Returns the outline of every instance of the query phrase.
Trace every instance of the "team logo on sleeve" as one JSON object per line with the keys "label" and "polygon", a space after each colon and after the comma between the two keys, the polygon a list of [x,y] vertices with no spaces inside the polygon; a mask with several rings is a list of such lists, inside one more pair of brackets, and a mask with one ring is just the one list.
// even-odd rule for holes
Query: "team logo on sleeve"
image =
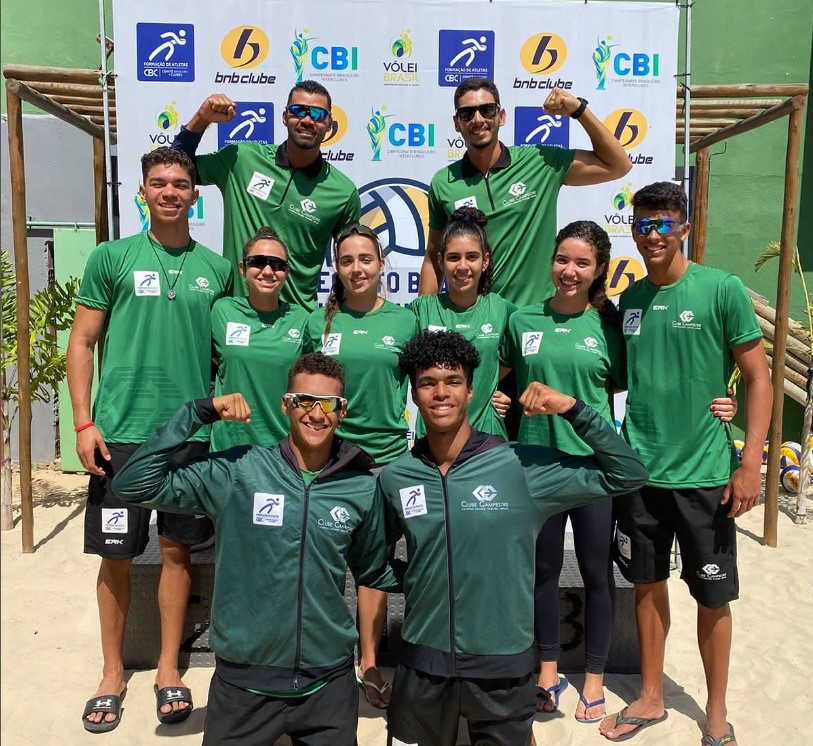
{"label": "team logo on sleeve", "polygon": [[544,332],[538,331],[532,331],[530,332],[523,332],[522,337],[522,357],[538,354]]}
{"label": "team logo on sleeve", "polygon": [[253,523],[257,525],[270,526],[279,526],[283,525],[283,520],[285,496],[281,494],[258,493],[254,493],[253,516]]}
{"label": "team logo on sleeve", "polygon": [[427,331],[432,332],[444,332],[447,330],[447,326],[429,324],[427,327]]}
{"label": "team logo on sleeve", "polygon": [[642,318],[642,309],[626,309],[624,315],[622,325],[623,334],[627,336],[640,335],[640,326]]}
{"label": "team logo on sleeve", "polygon": [[342,333],[331,333],[323,337],[322,353],[326,355],[338,355],[340,351],[342,337]]}
{"label": "team logo on sleeve", "polygon": [[226,346],[249,346],[251,329],[249,325],[233,322],[227,322],[226,331]]}
{"label": "team logo on sleeve", "polygon": [[255,171],[252,176],[245,190],[250,194],[265,201],[268,197],[274,184],[274,179],[259,172]]}
{"label": "team logo on sleeve", "polygon": [[134,283],[134,291],[136,296],[159,296],[161,291],[160,288],[160,277],[158,272],[150,271],[133,271]]}
{"label": "team logo on sleeve", "polygon": [[427,509],[424,485],[421,484],[401,489],[399,491],[404,517],[407,518],[427,514]]}

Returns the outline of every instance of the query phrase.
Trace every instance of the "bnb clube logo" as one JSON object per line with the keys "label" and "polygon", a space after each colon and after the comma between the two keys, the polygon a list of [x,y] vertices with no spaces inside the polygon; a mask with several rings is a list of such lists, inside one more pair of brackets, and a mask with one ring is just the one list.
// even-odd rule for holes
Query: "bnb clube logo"
{"label": "bnb clube logo", "polygon": [[[561,36],[550,32],[542,32],[529,37],[523,44],[519,52],[519,58],[522,65],[527,72],[534,76],[549,76],[558,71],[564,65],[568,55],[567,44]],[[573,84],[572,80],[561,79],[557,75],[556,79],[548,78],[539,79],[535,77],[526,79],[515,78],[513,88],[518,89],[552,89],[557,87],[563,90],[570,90]]]}

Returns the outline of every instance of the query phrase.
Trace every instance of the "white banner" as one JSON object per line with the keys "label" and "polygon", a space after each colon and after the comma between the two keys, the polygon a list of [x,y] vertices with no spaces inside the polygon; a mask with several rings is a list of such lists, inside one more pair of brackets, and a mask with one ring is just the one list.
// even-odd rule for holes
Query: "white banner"
{"label": "white banner", "polygon": [[[544,114],[540,105],[555,85],[585,98],[624,146],[635,167],[625,179],[595,187],[563,188],[559,201],[559,225],[578,219],[593,219],[610,233],[615,249],[609,289],[615,296],[644,273],[629,231],[631,194],[642,184],[674,177],[678,8],[669,3],[425,0],[397,3],[386,0],[312,0],[306,3],[283,0],[234,0],[208,4],[193,0],[126,2],[114,0],[121,233],[127,235],[146,229],[149,218],[137,195],[142,153],[170,142],[208,94],[224,92],[239,104],[237,117],[229,124],[209,127],[198,151],[203,154],[237,139],[283,142],[287,133],[280,119],[290,88],[300,79],[314,79],[326,85],[333,98],[334,130],[324,144],[323,155],[355,181],[361,193],[363,221],[378,230],[387,251],[389,299],[405,304],[417,293],[418,275],[427,237],[427,188],[434,171],[462,157],[465,145],[452,124],[454,87],[465,77],[478,74],[495,80],[508,116],[500,138],[508,145],[546,144],[591,149],[589,140],[577,122]],[[190,214],[194,237],[217,251],[221,245],[222,203],[217,187],[205,187]],[[322,297],[328,288],[330,272],[326,266],[321,283]]]}

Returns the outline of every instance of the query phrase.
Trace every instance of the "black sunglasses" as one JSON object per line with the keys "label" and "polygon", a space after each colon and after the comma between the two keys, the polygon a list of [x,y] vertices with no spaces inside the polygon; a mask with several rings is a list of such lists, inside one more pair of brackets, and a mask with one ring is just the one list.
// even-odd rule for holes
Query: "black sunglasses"
{"label": "black sunglasses", "polygon": [[496,103],[489,103],[476,106],[469,106],[459,107],[456,111],[456,115],[459,120],[463,122],[471,122],[474,118],[475,114],[479,112],[482,117],[486,119],[492,119],[497,115],[500,110],[500,105]]}
{"label": "black sunglasses", "polygon": [[295,118],[299,119],[303,119],[308,116],[314,121],[321,121],[327,119],[330,115],[330,111],[322,107],[302,104],[291,104],[286,107],[286,111]]}
{"label": "black sunglasses", "polygon": [[244,266],[262,270],[266,267],[270,267],[274,271],[288,271],[290,266],[287,260],[275,256],[258,254],[244,257]]}

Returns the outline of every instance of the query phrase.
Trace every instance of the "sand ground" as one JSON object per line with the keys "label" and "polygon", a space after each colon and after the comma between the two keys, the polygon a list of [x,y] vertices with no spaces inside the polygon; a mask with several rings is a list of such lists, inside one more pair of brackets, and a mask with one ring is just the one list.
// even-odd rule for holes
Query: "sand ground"
{"label": "sand ground", "polygon": [[[97,611],[94,592],[97,558],[81,554],[86,478],[45,469],[35,473],[35,553],[22,555],[18,505],[15,528],[2,534],[1,680],[2,706],[0,734],[4,746],[104,743],[110,745],[169,744],[183,746],[201,743],[210,668],[191,668],[184,677],[193,689],[198,707],[187,722],[171,726],[160,725],[154,715],[153,671],[130,671],[121,725],[110,734],[94,735],[84,732],[80,720],[85,700],[93,694],[100,675]],[[813,675],[810,626],[813,622],[813,524],[793,525],[791,497],[780,496],[778,549],[762,546],[764,510],[761,506],[739,520],[741,599],[733,605],[735,633],[729,692],[729,718],[736,727],[739,746],[807,746],[813,743],[813,719],[807,711],[808,685]],[[705,691],[695,639],[695,606],[679,578],[671,578],[672,626],[666,658],[667,721],[636,736],[636,746],[684,746],[700,744]],[[533,730],[539,745],[574,746],[607,744],[594,725],[579,724],[573,719],[581,677],[573,676],[556,715],[539,716]],[[359,746],[382,746],[386,743],[384,714],[360,700]],[[606,689],[609,711],[615,711],[636,696],[638,676],[607,675]]]}

